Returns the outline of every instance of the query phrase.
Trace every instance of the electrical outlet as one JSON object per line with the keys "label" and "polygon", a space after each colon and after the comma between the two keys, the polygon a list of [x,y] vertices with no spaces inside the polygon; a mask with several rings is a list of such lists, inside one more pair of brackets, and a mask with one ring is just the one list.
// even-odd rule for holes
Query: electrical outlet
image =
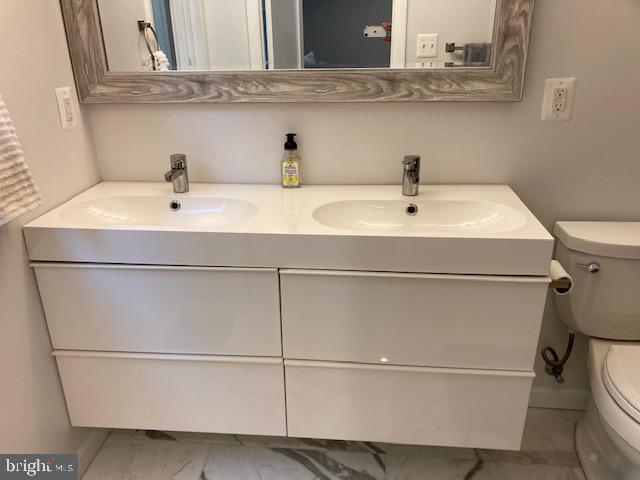
{"label": "electrical outlet", "polygon": [[62,87],[55,89],[62,130],[65,131],[71,130],[77,126],[77,113],[73,99],[72,92],[70,87]]}
{"label": "electrical outlet", "polygon": [[438,42],[439,34],[417,34],[417,52],[416,56],[419,58],[434,58],[438,56]]}
{"label": "electrical outlet", "polygon": [[564,112],[566,108],[567,101],[568,89],[561,87],[555,87],[553,93],[553,112]]}
{"label": "electrical outlet", "polygon": [[572,116],[575,94],[576,82],[576,78],[555,78],[546,80],[542,112],[542,121],[569,121]]}
{"label": "electrical outlet", "polygon": [[436,68],[436,62],[430,61],[418,61],[420,62],[416,62],[416,68]]}

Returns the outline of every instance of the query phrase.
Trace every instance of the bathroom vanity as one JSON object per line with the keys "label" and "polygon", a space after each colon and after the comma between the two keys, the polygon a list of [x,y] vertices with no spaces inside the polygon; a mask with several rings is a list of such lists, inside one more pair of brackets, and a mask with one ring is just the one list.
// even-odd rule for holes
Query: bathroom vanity
{"label": "bathroom vanity", "polygon": [[425,186],[418,197],[403,197],[398,186],[307,186],[298,190],[284,190],[275,186],[194,184],[189,194],[172,194],[170,185],[150,183],[102,183],[27,225],[24,232],[38,282],[72,423],[76,426],[252,434],[505,449],[519,449],[533,376],[533,366],[548,283],[548,269],[553,247],[553,239],[508,186]]}

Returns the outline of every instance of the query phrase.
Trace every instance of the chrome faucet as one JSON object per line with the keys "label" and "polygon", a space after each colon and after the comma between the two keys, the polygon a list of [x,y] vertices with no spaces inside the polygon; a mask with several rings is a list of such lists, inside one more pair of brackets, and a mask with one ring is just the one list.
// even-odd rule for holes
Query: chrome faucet
{"label": "chrome faucet", "polygon": [[420,174],[420,167],[421,157],[416,155],[412,155],[408,156],[405,156],[403,162],[403,171],[402,194],[405,196],[417,196],[419,192]]}
{"label": "chrome faucet", "polygon": [[173,182],[173,193],[185,193],[189,192],[189,184],[186,155],[182,154],[175,154],[170,156],[171,170],[165,173],[165,182]]}

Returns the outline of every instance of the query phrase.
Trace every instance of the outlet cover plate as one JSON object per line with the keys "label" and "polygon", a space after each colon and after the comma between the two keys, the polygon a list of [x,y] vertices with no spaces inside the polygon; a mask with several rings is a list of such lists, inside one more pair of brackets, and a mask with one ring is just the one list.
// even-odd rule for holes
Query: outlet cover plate
{"label": "outlet cover plate", "polygon": [[63,131],[67,131],[73,129],[77,126],[78,119],[77,118],[78,113],[74,101],[72,91],[70,87],[62,87],[54,89],[55,91],[58,107],[61,125]]}
{"label": "outlet cover plate", "polygon": [[576,81],[575,77],[567,78],[552,78],[546,80],[542,110],[542,120],[551,122],[566,121],[571,120],[575,101]]}

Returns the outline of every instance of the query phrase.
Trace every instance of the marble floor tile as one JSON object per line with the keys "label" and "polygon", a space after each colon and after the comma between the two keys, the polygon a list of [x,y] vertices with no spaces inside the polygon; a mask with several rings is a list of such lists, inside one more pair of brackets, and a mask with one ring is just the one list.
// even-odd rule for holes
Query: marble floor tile
{"label": "marble floor tile", "polygon": [[464,478],[467,480],[585,480],[582,470],[578,467],[564,467],[541,465],[527,465],[493,462],[480,464],[475,472],[470,476]]}
{"label": "marble floor tile", "polygon": [[335,451],[341,451],[362,452],[369,453],[376,450],[369,446],[364,442],[359,442],[339,440],[305,439],[282,437],[270,437],[260,436],[238,435],[237,438],[241,445],[257,447],[304,449],[309,449]]}
{"label": "marble floor tile", "polygon": [[130,438],[135,436],[139,431],[139,430],[117,429],[112,429],[109,434],[109,438],[118,437],[128,437]]}
{"label": "marble floor tile", "polygon": [[83,477],[84,480],[199,480],[208,456],[210,446],[193,442],[161,441],[144,440],[130,436],[117,435],[109,437]]}
{"label": "marble floor tile", "polygon": [[414,456],[431,458],[456,459],[462,459],[473,460],[477,459],[477,455],[473,449],[469,448],[440,447],[428,446],[407,445],[383,443],[368,443],[367,441],[366,445],[371,447],[373,451],[378,453],[402,456]]}
{"label": "marble floor tile", "polygon": [[244,446],[259,446],[271,448],[277,447],[299,449],[312,449],[332,451],[341,451],[398,455],[405,456],[420,456],[434,458],[450,458],[473,459],[477,458],[473,449],[444,447],[405,445],[376,442],[350,441],[338,440],[308,439],[238,435],[238,441]]}
{"label": "marble floor tile", "polygon": [[587,480],[586,476],[582,468],[581,467],[577,467],[573,469],[575,477],[576,480]]}
{"label": "marble floor tile", "polygon": [[501,462],[486,462],[479,460],[445,459],[430,459],[422,457],[383,457],[387,467],[387,480],[585,480],[580,467],[572,467],[526,464],[513,464]]}
{"label": "marble floor tile", "polygon": [[525,432],[522,444],[522,450],[531,452],[550,451],[574,451],[574,432],[577,421],[584,416],[584,412],[580,411],[563,410],[543,409],[532,408],[529,409],[525,426]]}
{"label": "marble floor tile", "polygon": [[401,445],[373,442],[361,442],[236,435],[120,430],[113,430],[83,479],[88,480],[162,480],[166,479],[187,480],[513,480],[585,480],[574,450],[573,440],[575,423],[584,412],[535,409],[530,408],[522,448],[519,452],[497,450]]}
{"label": "marble floor tile", "polygon": [[[148,440],[180,441],[201,443],[214,444],[222,444],[241,445],[237,435],[233,434],[199,433],[195,432],[154,431],[152,430],[131,430],[115,429],[111,431],[110,437],[132,437],[137,439]],[[260,437],[265,439],[271,437]]]}
{"label": "marble floor tile", "polygon": [[165,432],[149,431],[139,431],[137,435],[152,439],[194,442],[209,444],[221,444],[240,445],[237,435],[227,434],[204,433],[186,432],[175,432],[169,431]]}
{"label": "marble floor tile", "polygon": [[514,451],[484,450],[478,449],[476,453],[477,458],[486,462],[498,462],[522,464],[535,464],[568,467],[578,467],[579,463],[576,453],[572,451]]}
{"label": "marble floor tile", "polygon": [[317,480],[385,480],[386,476],[384,467],[375,455],[357,452],[335,451],[324,451],[315,449],[301,450],[282,448],[268,448],[262,447],[215,445],[212,449],[204,471],[203,480]]}
{"label": "marble floor tile", "polygon": [[386,466],[386,480],[465,480],[469,478],[468,476],[474,469],[478,461],[473,459],[433,458],[410,456],[405,457],[390,455],[383,455],[383,461]]}

